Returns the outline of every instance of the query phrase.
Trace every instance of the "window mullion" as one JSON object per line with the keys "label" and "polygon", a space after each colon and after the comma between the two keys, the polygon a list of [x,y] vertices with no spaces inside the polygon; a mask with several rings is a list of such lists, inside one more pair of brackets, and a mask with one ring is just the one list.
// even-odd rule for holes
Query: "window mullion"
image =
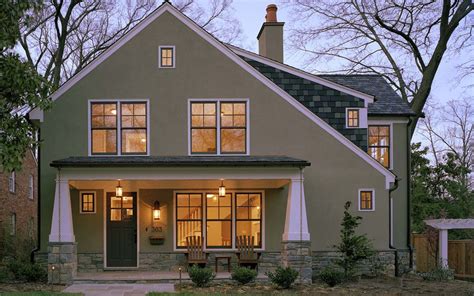
{"label": "window mullion", "polygon": [[117,129],[117,155],[121,155],[122,153],[122,125],[121,106],[121,102],[119,101],[117,101],[117,125],[116,123]]}
{"label": "window mullion", "polygon": [[221,109],[220,102],[218,99],[216,102],[216,132],[217,144],[216,142],[217,148],[216,146],[217,155],[220,155],[221,153]]}

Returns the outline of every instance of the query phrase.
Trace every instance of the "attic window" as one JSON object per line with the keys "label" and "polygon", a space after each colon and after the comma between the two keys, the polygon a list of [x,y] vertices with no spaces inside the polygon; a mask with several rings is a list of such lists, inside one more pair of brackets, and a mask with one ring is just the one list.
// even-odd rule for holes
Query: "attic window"
{"label": "attic window", "polygon": [[360,114],[359,109],[347,109],[346,116],[346,126],[349,128],[358,128],[360,125]]}
{"label": "attic window", "polygon": [[173,46],[160,46],[159,49],[159,67],[162,68],[175,68],[175,47]]}

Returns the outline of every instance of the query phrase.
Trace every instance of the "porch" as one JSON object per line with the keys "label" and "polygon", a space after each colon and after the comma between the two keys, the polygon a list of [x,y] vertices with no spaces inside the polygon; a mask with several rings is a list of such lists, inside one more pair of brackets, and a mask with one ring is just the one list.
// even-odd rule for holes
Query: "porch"
{"label": "porch", "polygon": [[[218,264],[222,270],[222,260],[215,260],[216,256],[227,256],[233,265],[238,263],[235,255],[238,251],[236,241],[238,236],[244,235],[253,238],[255,251],[261,254],[258,266],[262,272],[282,264],[300,268],[302,281],[306,281],[311,278],[311,266],[310,247],[304,195],[303,170],[310,163],[287,157],[248,157],[182,157],[178,158],[138,157],[125,158],[107,157],[94,157],[74,158],[53,162],[51,166],[58,167],[48,261],[50,282],[69,282],[78,280],[120,278],[124,281],[156,280],[171,281],[179,280],[179,270],[183,271],[181,279],[187,280],[186,238],[192,236],[201,237],[203,251],[208,254],[207,265],[213,267]],[[218,272],[218,278],[225,280],[231,275],[227,272]],[[218,191],[224,187],[225,193]]]}

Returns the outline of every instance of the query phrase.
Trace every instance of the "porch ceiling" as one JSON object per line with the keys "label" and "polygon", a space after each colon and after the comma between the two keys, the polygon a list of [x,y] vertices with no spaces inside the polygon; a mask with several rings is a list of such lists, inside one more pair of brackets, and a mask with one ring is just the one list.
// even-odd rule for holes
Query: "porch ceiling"
{"label": "porch ceiling", "polygon": [[308,161],[286,156],[101,156],[79,157],[76,156],[53,161],[50,165],[53,167],[128,167],[304,167],[312,165]]}

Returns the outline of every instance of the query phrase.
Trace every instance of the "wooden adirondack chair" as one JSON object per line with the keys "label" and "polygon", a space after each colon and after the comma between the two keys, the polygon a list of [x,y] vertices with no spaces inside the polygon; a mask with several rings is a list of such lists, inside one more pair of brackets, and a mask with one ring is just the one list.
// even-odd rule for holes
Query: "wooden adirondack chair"
{"label": "wooden adirondack chair", "polygon": [[237,252],[238,262],[239,266],[246,266],[255,267],[258,271],[258,261],[261,254],[254,251],[254,242],[255,238],[252,236],[238,236],[236,244],[237,248]]}
{"label": "wooden adirondack chair", "polygon": [[188,236],[190,237],[186,237],[187,249],[187,257],[188,265],[196,264],[201,265],[205,265],[207,262],[207,253],[205,253],[203,249],[202,238],[201,236]]}

